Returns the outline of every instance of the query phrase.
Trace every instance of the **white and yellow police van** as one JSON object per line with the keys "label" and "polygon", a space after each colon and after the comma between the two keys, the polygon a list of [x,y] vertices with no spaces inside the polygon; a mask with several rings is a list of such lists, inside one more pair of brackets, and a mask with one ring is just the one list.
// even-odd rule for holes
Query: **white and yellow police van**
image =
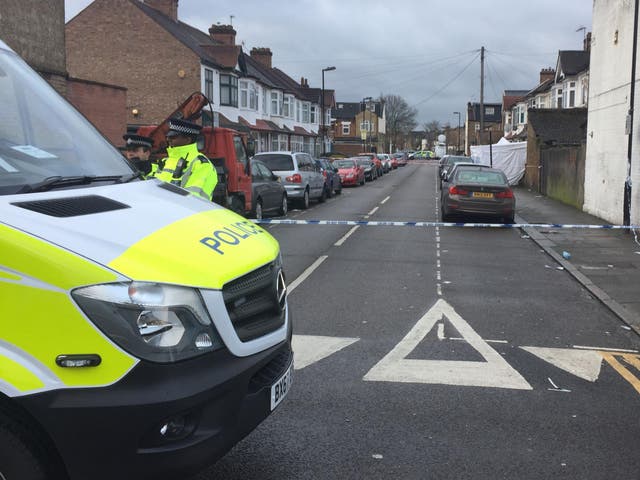
{"label": "white and yellow police van", "polygon": [[141,181],[123,157],[92,126],[0,40],[0,480],[184,478],[219,458],[274,410],[290,389],[292,368],[291,329],[279,245],[267,232],[238,215],[157,180]]}

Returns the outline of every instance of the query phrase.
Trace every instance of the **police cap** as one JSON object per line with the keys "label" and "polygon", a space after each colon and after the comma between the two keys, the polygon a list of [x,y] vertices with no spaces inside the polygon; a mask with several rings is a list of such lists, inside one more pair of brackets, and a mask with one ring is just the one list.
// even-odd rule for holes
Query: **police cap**
{"label": "police cap", "polygon": [[202,128],[200,125],[184,120],[180,119],[169,119],[169,130],[166,136],[169,137],[181,135],[182,136],[194,137],[198,136]]}
{"label": "police cap", "polygon": [[125,148],[133,148],[144,147],[150,149],[153,145],[153,140],[149,137],[133,134],[126,134],[122,136],[125,141]]}

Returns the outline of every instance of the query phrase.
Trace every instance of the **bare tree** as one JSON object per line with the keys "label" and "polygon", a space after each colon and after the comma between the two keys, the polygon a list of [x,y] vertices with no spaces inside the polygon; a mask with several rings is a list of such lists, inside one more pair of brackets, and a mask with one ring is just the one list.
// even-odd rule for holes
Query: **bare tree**
{"label": "bare tree", "polygon": [[432,121],[423,123],[423,128],[425,132],[425,137],[428,143],[429,148],[433,148],[432,147],[437,137],[442,131],[442,127],[438,121]]}
{"label": "bare tree", "polygon": [[416,119],[417,113],[417,109],[408,105],[406,101],[401,97],[397,95],[381,95],[380,99],[385,105],[386,126],[387,138],[397,147],[402,145],[405,137],[410,134],[417,124]]}

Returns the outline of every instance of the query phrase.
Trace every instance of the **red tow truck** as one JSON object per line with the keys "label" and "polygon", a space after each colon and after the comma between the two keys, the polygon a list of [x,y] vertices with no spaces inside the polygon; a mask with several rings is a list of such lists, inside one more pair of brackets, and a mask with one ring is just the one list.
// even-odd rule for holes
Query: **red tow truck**
{"label": "red tow truck", "polygon": [[[231,129],[218,127],[204,126],[201,133],[204,143],[198,147],[213,163],[218,175],[218,182],[213,195],[213,201],[242,215],[248,215],[252,209],[252,185],[251,168],[249,158],[252,152],[246,135]],[[138,128],[137,133],[151,138],[155,141],[152,149],[153,158],[164,158],[167,146],[165,138],[169,128],[168,122],[170,118],[178,118],[193,121],[199,118],[204,107],[210,103],[207,97],[199,92],[194,92],[173,112],[158,126],[143,126]]]}

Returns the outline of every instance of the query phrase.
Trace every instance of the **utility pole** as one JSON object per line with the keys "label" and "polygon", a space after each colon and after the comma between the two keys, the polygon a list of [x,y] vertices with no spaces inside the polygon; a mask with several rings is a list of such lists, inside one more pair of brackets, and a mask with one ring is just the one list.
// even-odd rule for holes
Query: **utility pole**
{"label": "utility pole", "polygon": [[632,163],[633,141],[634,137],[633,133],[634,119],[635,90],[636,74],[636,64],[638,45],[637,39],[638,35],[638,21],[640,5],[640,0],[635,0],[634,11],[634,26],[631,71],[630,97],[629,104],[629,108],[627,116],[627,132],[628,136],[627,155],[627,176],[625,180],[623,199],[623,225],[631,225],[631,211],[632,189],[631,177],[632,171]]}
{"label": "utility pole", "polygon": [[483,144],[484,124],[484,64],[485,48],[484,45],[481,49],[481,72],[480,95],[480,144]]}

